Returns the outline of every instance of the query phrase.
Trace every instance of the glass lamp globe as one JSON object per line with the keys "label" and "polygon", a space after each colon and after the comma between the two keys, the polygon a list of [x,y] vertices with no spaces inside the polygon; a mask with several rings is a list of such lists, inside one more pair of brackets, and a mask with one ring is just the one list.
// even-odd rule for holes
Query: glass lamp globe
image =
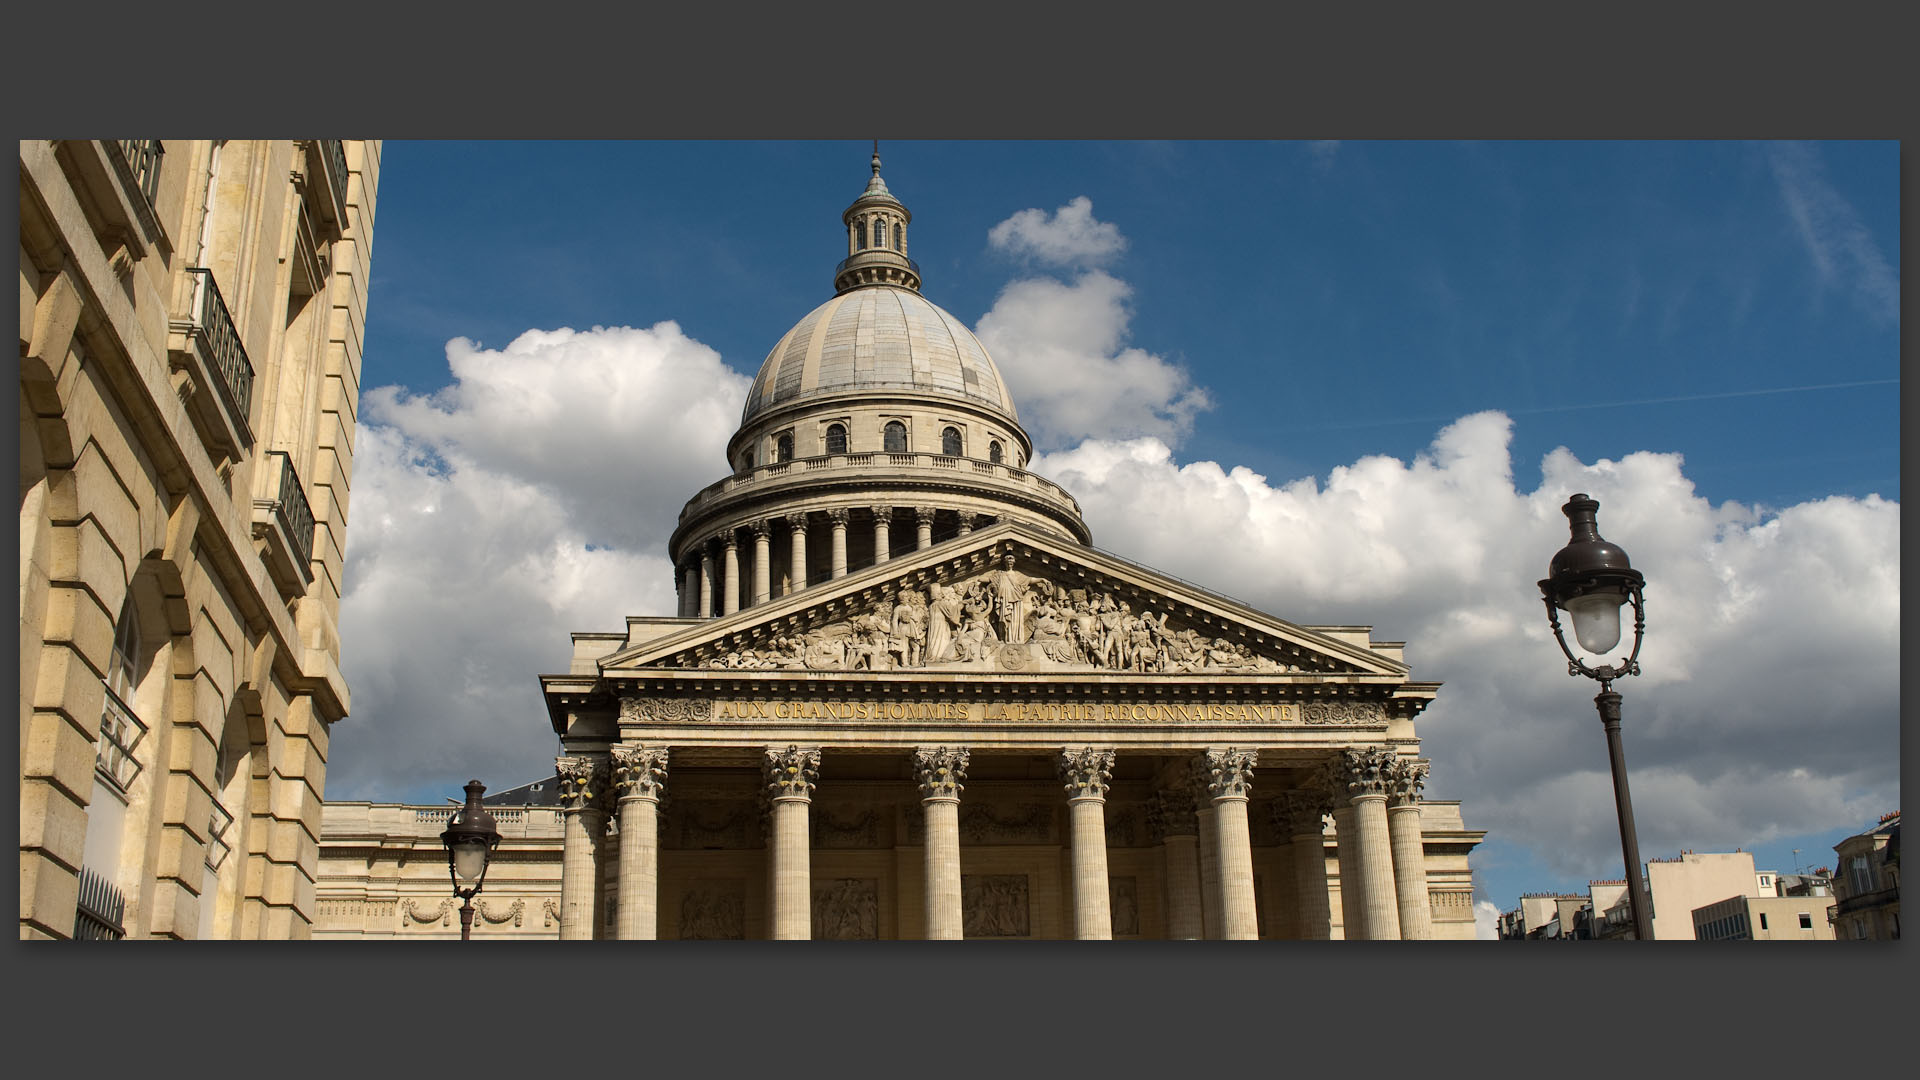
{"label": "glass lamp globe", "polygon": [[1564,607],[1569,613],[1577,641],[1583,650],[1594,655],[1605,654],[1619,643],[1621,635],[1620,609],[1625,601],[1624,594],[1609,591],[1588,593],[1568,601]]}

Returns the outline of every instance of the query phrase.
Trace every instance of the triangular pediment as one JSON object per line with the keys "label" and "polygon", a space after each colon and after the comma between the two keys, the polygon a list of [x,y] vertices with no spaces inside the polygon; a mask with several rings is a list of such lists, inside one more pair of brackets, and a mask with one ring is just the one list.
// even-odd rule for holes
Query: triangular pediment
{"label": "triangular pediment", "polygon": [[1016,673],[1270,676],[1274,677],[1379,676],[1403,682],[1409,670],[1397,657],[1369,646],[1363,628],[1315,629],[1286,622],[1229,598],[1064,538],[1013,523],[1003,523],[795,593],[614,652],[598,661],[602,675],[690,669],[847,672]]}

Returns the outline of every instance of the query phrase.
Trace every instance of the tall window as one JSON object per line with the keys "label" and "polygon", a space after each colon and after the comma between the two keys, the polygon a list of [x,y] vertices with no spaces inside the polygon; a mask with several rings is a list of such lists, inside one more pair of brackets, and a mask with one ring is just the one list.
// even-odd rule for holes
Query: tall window
{"label": "tall window", "polygon": [[780,462],[792,461],[794,447],[792,434],[788,432],[778,436],[776,443],[776,454],[775,461]]}
{"label": "tall window", "polygon": [[893,247],[895,251],[904,252],[904,224],[897,224],[893,230]]}
{"label": "tall window", "polygon": [[998,464],[1003,462],[1004,455],[1002,446],[999,441],[995,440],[990,442],[989,449],[989,460],[994,463]]}
{"label": "tall window", "polygon": [[891,453],[905,453],[907,449],[907,434],[904,425],[898,421],[889,421],[884,428],[884,451]]}
{"label": "tall window", "polygon": [[831,455],[841,455],[847,453],[847,434],[846,429],[843,425],[836,423],[829,426],[826,433],[826,452]]}
{"label": "tall window", "polygon": [[748,449],[743,456],[742,466],[743,470],[751,470],[754,466],[754,456],[752,451]]}
{"label": "tall window", "polygon": [[1865,856],[1854,856],[1851,861],[1850,866],[1853,893],[1857,896],[1873,891],[1873,882],[1871,869]]}
{"label": "tall window", "polygon": [[878,249],[886,248],[886,223],[882,220],[876,219],[873,224],[873,246]]}
{"label": "tall window", "polygon": [[867,236],[864,224],[856,224],[855,231],[856,246],[857,250],[865,250],[867,246]]}
{"label": "tall window", "polygon": [[942,434],[942,453],[947,456],[960,456],[962,452],[962,438],[957,428],[950,426],[945,428]]}
{"label": "tall window", "polygon": [[123,794],[129,789],[140,768],[134,757],[134,749],[148,730],[133,708],[138,688],[137,660],[142,650],[133,596],[129,591],[116,630],[106,681],[106,695],[96,762],[98,771]]}

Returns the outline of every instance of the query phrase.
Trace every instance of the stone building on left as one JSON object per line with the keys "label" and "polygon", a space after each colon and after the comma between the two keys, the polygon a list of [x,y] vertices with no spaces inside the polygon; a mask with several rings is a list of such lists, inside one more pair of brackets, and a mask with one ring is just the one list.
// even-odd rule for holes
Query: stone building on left
{"label": "stone building on left", "polygon": [[372,141],[27,140],[20,143],[20,933],[22,938],[308,938],[316,915],[314,887],[330,727],[349,712],[337,626],[380,146]]}

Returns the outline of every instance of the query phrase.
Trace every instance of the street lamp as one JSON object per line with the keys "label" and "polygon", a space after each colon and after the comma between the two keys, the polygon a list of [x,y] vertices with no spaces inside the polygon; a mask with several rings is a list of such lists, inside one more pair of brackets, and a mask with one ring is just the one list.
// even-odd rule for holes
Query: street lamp
{"label": "street lamp", "polygon": [[481,800],[486,785],[472,779],[465,787],[467,802],[450,821],[441,838],[448,852],[450,872],[455,893],[462,901],[461,915],[462,941],[469,940],[473,921],[472,898],[481,890],[492,850],[501,840],[492,816],[484,809]]}
{"label": "street lamp", "polygon": [[[1585,675],[1599,681],[1601,689],[1595,701],[1606,732],[1630,901],[1638,940],[1652,940],[1651,906],[1642,874],[1620,733],[1621,695],[1611,689],[1613,679],[1641,673],[1637,660],[1644,630],[1643,575],[1632,569],[1625,551],[1601,537],[1597,529],[1598,501],[1578,492],[1562,508],[1570,524],[1570,542],[1550,560],[1549,577],[1539,582],[1553,633],[1568,660],[1568,675]],[[1621,641],[1621,607],[1631,601],[1635,615],[1632,652],[1617,665],[1589,666],[1568,647],[1559,620],[1559,610],[1567,610],[1580,648],[1591,655],[1603,655]]]}

